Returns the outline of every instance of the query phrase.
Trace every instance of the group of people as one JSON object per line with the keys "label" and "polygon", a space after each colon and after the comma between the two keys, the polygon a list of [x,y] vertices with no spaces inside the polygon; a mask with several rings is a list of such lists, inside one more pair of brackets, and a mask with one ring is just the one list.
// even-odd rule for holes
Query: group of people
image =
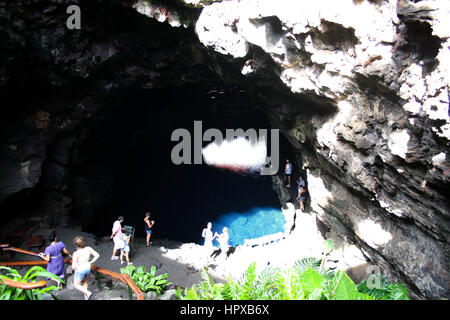
{"label": "group of people", "polygon": [[[39,254],[39,257],[48,262],[46,270],[64,280],[66,276],[66,271],[63,254],[72,258],[72,269],[74,272],[74,287],[83,293],[86,300],[89,300],[92,296],[92,292],[88,290],[88,284],[87,280],[91,272],[91,265],[100,258],[100,254],[90,247],[86,245],[83,236],[76,236],[73,240],[76,250],[72,255],[66,248],[64,243],[58,240],[57,235],[53,232],[47,237],[50,244],[43,252]],[[124,256],[128,265],[132,264],[129,259],[130,248],[129,244],[131,236],[126,234],[126,229],[121,227],[124,220],[124,216],[119,216],[113,225],[111,237],[114,243],[111,260],[115,260],[119,259],[116,255],[118,249],[120,252],[120,261],[122,265],[125,262],[123,260]],[[156,222],[150,219],[150,213],[147,212],[144,219],[145,229],[147,235],[146,240],[147,246],[151,245],[150,238],[152,231],[151,229]],[[62,283],[58,281],[57,284],[62,289]]]}
{"label": "group of people", "polygon": [[[229,249],[228,240],[229,240],[228,229],[227,227],[223,227],[222,234],[218,234],[216,231],[213,236],[212,227],[212,223],[208,221],[207,227],[203,229],[202,233],[202,237],[205,238],[204,242],[204,246],[205,250],[208,254],[214,249],[213,242],[216,238],[219,243],[220,255],[219,255],[222,259],[226,260],[228,256],[227,254]],[[212,252],[211,256],[215,254]]]}
{"label": "group of people", "polygon": [[[306,196],[307,192],[306,185],[305,181],[301,175],[300,176],[297,183],[297,193],[296,202],[298,202],[301,210],[304,211],[305,207]],[[290,159],[286,159],[286,164],[284,174],[284,182],[287,188],[290,188],[291,179],[292,171],[293,173],[292,167],[292,163],[288,160]],[[287,183],[286,185],[286,181],[287,179]]]}
{"label": "group of people", "polygon": [[[115,260],[119,259],[116,255],[118,249],[120,252],[120,263],[123,264],[124,262],[123,260],[124,256],[128,266],[129,265],[133,264],[129,259],[130,248],[129,244],[131,237],[131,235],[126,234],[126,229],[121,226],[124,221],[124,216],[119,216],[117,220],[114,222],[112,230],[111,239],[113,239],[114,244],[112,253],[111,260]],[[144,227],[146,234],[146,242],[147,248],[151,244],[150,240],[152,232],[152,228],[156,221],[150,219],[151,213],[147,212],[144,219]]]}
{"label": "group of people", "polygon": [[117,220],[114,222],[112,230],[111,239],[113,239],[113,250],[111,260],[115,260],[119,259],[116,255],[117,250],[120,250],[120,262],[122,266],[123,262],[124,256],[128,266],[132,264],[129,259],[130,248],[129,244],[130,240],[130,235],[126,235],[126,229],[122,227],[121,223],[122,224],[124,220],[124,216],[119,216]]}
{"label": "group of people", "polygon": [[[77,250],[71,255],[66,248],[64,243],[58,240],[55,233],[51,233],[48,238],[50,245],[46,248],[44,252],[39,254],[40,257],[47,262],[47,271],[54,274],[64,281],[66,272],[63,254],[65,254],[72,258],[72,270],[75,272],[74,277],[74,287],[83,293],[85,300],[89,300],[92,296],[92,292],[88,290],[88,286],[87,279],[91,272],[91,265],[100,257],[99,253],[90,247],[85,245],[85,241],[83,237],[77,236],[72,240]],[[57,285],[62,289],[62,283],[58,281]],[[93,257],[91,261],[91,256]]]}

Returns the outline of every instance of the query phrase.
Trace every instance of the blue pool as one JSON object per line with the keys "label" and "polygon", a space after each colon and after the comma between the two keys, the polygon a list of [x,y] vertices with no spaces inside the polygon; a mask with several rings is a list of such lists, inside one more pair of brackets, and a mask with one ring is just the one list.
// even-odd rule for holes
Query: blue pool
{"label": "blue pool", "polygon": [[[284,225],[286,222],[281,210],[271,207],[256,207],[244,212],[229,212],[220,216],[216,221],[212,221],[212,229],[214,234],[216,232],[221,233],[224,226],[228,227],[229,237],[229,244],[233,246],[242,245],[245,239],[252,239],[275,233],[284,231]],[[215,240],[213,245],[218,246],[217,240]]]}

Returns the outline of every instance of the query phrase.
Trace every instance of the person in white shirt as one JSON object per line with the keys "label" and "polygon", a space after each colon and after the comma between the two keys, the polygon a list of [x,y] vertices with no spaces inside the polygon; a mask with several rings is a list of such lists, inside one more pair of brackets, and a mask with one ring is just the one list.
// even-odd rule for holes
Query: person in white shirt
{"label": "person in white shirt", "polygon": [[[74,279],[74,287],[78,290],[85,294],[84,295],[85,300],[91,300],[92,292],[88,290],[88,286],[87,279],[91,272],[91,265],[98,259],[100,255],[94,250],[90,247],[85,246],[84,238],[80,236],[74,237],[74,244],[77,249],[72,256],[72,268],[75,272]],[[94,257],[90,260],[91,255]]]}
{"label": "person in white shirt", "polygon": [[216,232],[214,236],[214,238],[218,238],[219,245],[220,249],[220,257],[221,257],[225,260],[227,259],[228,255],[227,255],[229,247],[228,243],[229,237],[228,231],[227,227],[223,227],[223,231],[220,235]]}
{"label": "person in white shirt", "polygon": [[115,221],[113,225],[111,239],[113,239],[114,245],[111,260],[116,260],[120,258],[116,256],[116,254],[117,250],[123,248],[122,233],[122,228],[121,224],[124,220],[124,216],[119,216],[117,220]]}
{"label": "person in white shirt", "polygon": [[208,221],[207,228],[204,228],[202,232],[202,237],[205,238],[204,243],[204,247],[208,252],[213,249],[213,240],[217,237],[213,237],[212,228],[212,223]]}

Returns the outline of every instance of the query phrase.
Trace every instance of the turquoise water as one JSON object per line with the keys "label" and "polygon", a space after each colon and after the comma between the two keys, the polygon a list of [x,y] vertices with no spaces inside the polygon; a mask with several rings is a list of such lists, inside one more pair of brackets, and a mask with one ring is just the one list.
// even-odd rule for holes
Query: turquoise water
{"label": "turquoise water", "polygon": [[[284,225],[286,222],[281,210],[271,207],[256,207],[244,212],[229,212],[220,216],[216,221],[212,221],[213,226],[212,227],[213,233],[221,233],[224,226],[228,227],[229,237],[229,244],[233,246],[242,245],[245,239],[252,239],[275,233],[284,231]],[[218,246],[217,240],[214,240],[214,245]]]}

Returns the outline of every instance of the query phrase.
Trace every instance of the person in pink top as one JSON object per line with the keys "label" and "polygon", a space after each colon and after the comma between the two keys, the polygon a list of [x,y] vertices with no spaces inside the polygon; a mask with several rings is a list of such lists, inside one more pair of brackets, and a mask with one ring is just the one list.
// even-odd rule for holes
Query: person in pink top
{"label": "person in pink top", "polygon": [[111,238],[113,239],[114,245],[113,251],[112,253],[111,260],[116,260],[120,258],[116,255],[117,250],[123,248],[124,244],[123,245],[122,234],[122,227],[121,223],[125,220],[123,216],[119,216],[117,220],[115,221],[113,225]]}

